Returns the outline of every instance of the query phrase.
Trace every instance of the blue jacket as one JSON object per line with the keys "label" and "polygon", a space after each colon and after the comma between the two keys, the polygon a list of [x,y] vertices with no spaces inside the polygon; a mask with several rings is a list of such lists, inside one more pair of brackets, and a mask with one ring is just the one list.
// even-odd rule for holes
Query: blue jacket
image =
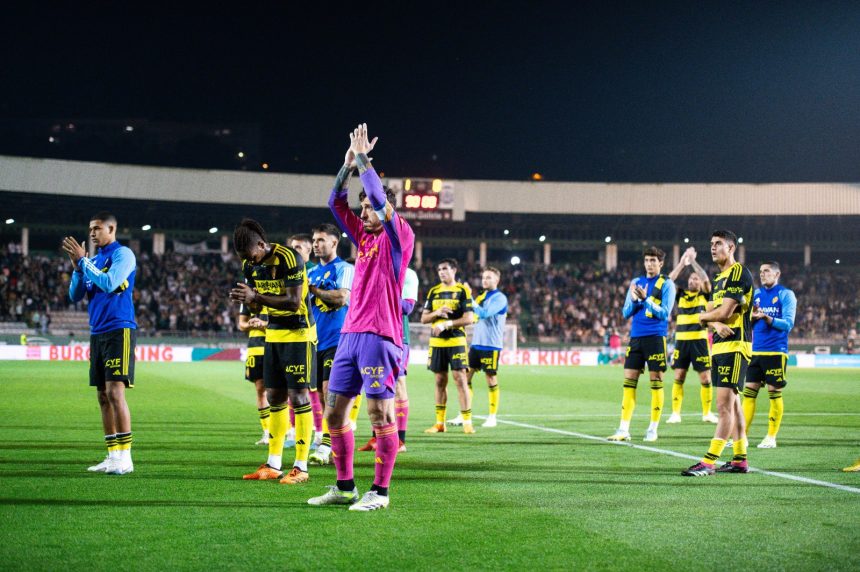
{"label": "blue jacket", "polygon": [[773,288],[768,289],[763,287],[756,289],[753,296],[754,304],[759,307],[761,311],[774,319],[770,325],[763,319],[757,320],[753,325],[753,352],[773,352],[788,353],[788,336],[795,322],[797,301],[793,291],[777,283]]}
{"label": "blue jacket", "polygon": [[86,295],[89,301],[88,309],[91,334],[99,334],[123,328],[137,329],[132,294],[136,272],[136,261],[134,252],[115,241],[98,250],[93,258],[82,257],[72,275],[69,290],[71,301],[78,302]]}
{"label": "blue jacket", "polygon": [[[647,297],[645,301],[634,301],[630,289],[628,291],[622,311],[625,319],[633,317],[630,337],[664,336],[668,335],[668,323],[675,300],[676,289],[673,281],[661,274],[651,278],[641,276],[635,279],[635,283],[645,289]],[[655,294],[655,286],[660,281],[659,300]]]}

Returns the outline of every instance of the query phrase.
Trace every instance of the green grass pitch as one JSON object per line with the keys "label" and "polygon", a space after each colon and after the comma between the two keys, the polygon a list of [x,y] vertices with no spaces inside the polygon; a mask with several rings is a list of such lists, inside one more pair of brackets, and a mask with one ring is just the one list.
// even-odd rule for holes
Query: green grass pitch
{"label": "green grass pitch", "polygon": [[[838,471],[860,455],[860,370],[793,370],[785,393],[786,413],[777,450],[755,449],[767,426],[767,392],[762,392],[751,434],[751,466],[778,474],[721,475],[696,479],[679,477],[679,471],[695,461],[666,454],[703,455],[714,428],[700,421],[698,384],[688,379],[683,424],[662,426],[653,452],[546,430],[606,437],[617,427],[622,378],[620,368],[502,368],[500,419],[532,426],[503,424],[468,437],[459,432],[430,436],[422,433],[433,421],[432,376],[420,367],[411,368],[409,452],[399,456],[392,484],[390,509],[373,513],[351,513],[340,507],[312,508],[305,503],[334,481],[334,467],[311,468],[311,482],[297,487],[240,479],[265,459],[266,450],[253,444],[260,434],[251,385],[241,379],[242,366],[235,363],[137,364],[137,387],[129,393],[133,419],[135,473],[121,477],[87,473],[86,467],[103,458],[102,434],[94,391],[87,386],[87,363],[0,362],[0,567],[4,570],[188,570],[219,569],[360,570],[609,569],[860,570],[860,474]],[[632,441],[639,446],[648,422],[648,382],[640,384]],[[357,452],[356,478],[361,493],[372,483],[372,455]],[[475,386],[475,414],[486,414],[486,387],[481,376]],[[852,488],[843,490],[780,477],[788,474]],[[369,425],[362,417],[356,441],[367,439]]]}

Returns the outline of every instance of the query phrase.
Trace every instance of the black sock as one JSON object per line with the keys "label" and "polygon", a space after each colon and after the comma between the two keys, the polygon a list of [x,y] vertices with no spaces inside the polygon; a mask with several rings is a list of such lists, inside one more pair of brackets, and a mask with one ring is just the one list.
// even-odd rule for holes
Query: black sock
{"label": "black sock", "polygon": [[355,484],[353,478],[348,480],[337,480],[336,485],[339,490],[343,492],[350,492],[355,490]]}
{"label": "black sock", "polygon": [[404,430],[400,431],[398,431],[398,436],[399,440],[403,443],[405,443],[406,439],[406,431]]}
{"label": "black sock", "polygon": [[381,496],[388,496],[388,487],[382,487],[375,484],[371,486],[371,490],[376,492]]}

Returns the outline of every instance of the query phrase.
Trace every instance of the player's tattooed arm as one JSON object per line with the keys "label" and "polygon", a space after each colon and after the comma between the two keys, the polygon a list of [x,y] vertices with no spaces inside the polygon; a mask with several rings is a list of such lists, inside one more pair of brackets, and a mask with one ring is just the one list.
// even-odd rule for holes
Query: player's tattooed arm
{"label": "player's tattooed arm", "polygon": [[356,164],[360,173],[365,173],[370,166],[370,160],[368,156],[364,153],[360,153],[356,155]]}
{"label": "player's tattooed arm", "polygon": [[326,395],[326,405],[329,407],[334,408],[336,403],[337,398],[337,394],[331,392],[327,392]]}
{"label": "player's tattooed arm", "polygon": [[353,170],[348,164],[344,164],[341,168],[336,177],[335,186],[336,189],[343,191],[348,189]]}

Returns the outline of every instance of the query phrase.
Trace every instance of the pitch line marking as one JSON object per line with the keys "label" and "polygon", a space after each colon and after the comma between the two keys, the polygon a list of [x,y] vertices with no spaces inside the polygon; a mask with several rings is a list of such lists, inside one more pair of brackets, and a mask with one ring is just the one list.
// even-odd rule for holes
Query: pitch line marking
{"label": "pitch line marking", "polygon": [[[498,419],[497,422],[514,426],[567,436],[571,436],[603,443],[608,445],[625,446],[640,450],[696,461],[700,460],[700,456],[695,456],[664,449],[625,442],[609,442],[606,438],[577,432],[558,429],[536,425]],[[828,482],[790,474],[760,469],[751,467],[750,471],[770,476],[843,491],[852,493],[860,494],[860,488]],[[484,416],[475,416],[480,418]]]}

